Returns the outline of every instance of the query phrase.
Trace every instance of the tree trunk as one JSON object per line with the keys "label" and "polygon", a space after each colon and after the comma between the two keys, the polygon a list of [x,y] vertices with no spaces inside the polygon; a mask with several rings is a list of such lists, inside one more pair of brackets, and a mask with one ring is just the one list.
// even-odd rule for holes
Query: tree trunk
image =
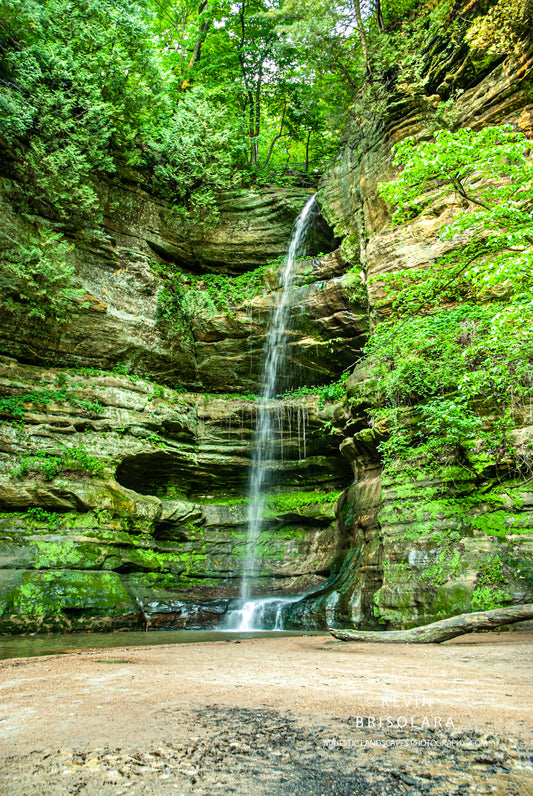
{"label": "tree trunk", "polygon": [[309,128],[306,142],[305,159],[305,172],[307,175],[309,168],[309,154],[310,142],[312,130],[310,129]]}
{"label": "tree trunk", "polygon": [[[186,80],[187,80],[194,67],[200,62],[203,44],[204,44],[211,25],[212,19],[209,17],[200,22],[196,41],[192,51],[192,54],[187,67],[187,73]],[[201,21],[203,13],[207,4],[207,0],[204,0],[200,5],[198,9],[198,16]]]}
{"label": "tree trunk", "polygon": [[461,635],[482,630],[488,630],[499,626],[533,619],[533,603],[459,615],[427,625],[406,630],[386,631],[363,631],[328,628],[329,632],[335,637],[344,641],[376,642],[381,643],[440,643]]}
{"label": "tree trunk", "polygon": [[384,29],[384,25],[381,6],[381,0],[375,0],[374,9],[374,13],[378,29],[381,33]]}
{"label": "tree trunk", "polygon": [[258,161],[257,144],[257,140],[255,137],[255,98],[252,91],[248,91],[248,104],[249,108],[248,113],[248,123],[249,155],[249,161],[252,166],[257,165]]}
{"label": "tree trunk", "polygon": [[354,0],[353,5],[355,13],[357,25],[356,25],[358,32],[362,50],[367,75],[370,75],[370,68],[369,64],[367,40],[361,12],[360,0]]}
{"label": "tree trunk", "polygon": [[268,164],[272,155],[274,147],[276,143],[283,135],[283,129],[286,112],[286,106],[287,104],[286,99],[284,99],[282,113],[282,115],[279,132],[274,138],[271,143],[268,154],[265,160],[262,165],[264,169]]}

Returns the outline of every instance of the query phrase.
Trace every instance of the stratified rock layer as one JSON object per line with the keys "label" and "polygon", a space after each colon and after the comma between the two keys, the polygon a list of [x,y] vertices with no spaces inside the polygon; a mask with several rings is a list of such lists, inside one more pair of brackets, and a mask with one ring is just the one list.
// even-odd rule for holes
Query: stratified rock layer
{"label": "stratified rock layer", "polygon": [[[0,410],[5,418],[21,407],[25,422],[1,425],[0,526],[0,627],[4,630],[104,628],[141,625],[149,614],[151,627],[218,626],[227,608],[228,599],[237,595],[246,542],[246,484],[256,411],[255,400],[182,393],[148,382],[110,374],[91,374],[21,365],[5,358],[0,364],[0,388],[5,396]],[[318,408],[317,396],[305,396],[273,404],[274,428],[283,446],[283,457],[271,463],[275,487],[265,506],[264,528],[259,543],[261,592],[288,593],[322,585],[337,563],[342,544],[335,520],[335,504],[352,475],[328,429],[332,411]],[[64,465],[64,451],[76,452],[79,459]],[[54,473],[46,468],[51,462],[58,464]]]}
{"label": "stratified rock layer", "polygon": [[[205,391],[255,391],[270,307],[276,299],[277,273],[294,221],[308,194],[299,189],[259,193],[239,191],[220,198],[220,221],[214,228],[190,225],[173,215],[171,209],[139,188],[120,184],[102,187],[104,206],[116,208],[112,215],[107,215],[103,226],[93,230],[68,230],[68,235],[76,244],[72,254],[77,283],[86,294],[78,301],[72,318],[60,325],[41,322],[34,318],[29,325],[21,321],[21,313],[5,309],[0,335],[0,352],[30,363],[69,367],[95,367],[147,375],[167,384]],[[302,378],[325,380],[336,377],[353,358],[353,352],[359,348],[364,324],[353,318],[353,309],[336,277],[347,269],[346,261],[333,256],[326,268],[308,266],[307,283],[300,290],[295,346],[302,350]],[[158,315],[158,302],[168,274],[176,274],[186,280],[199,273],[241,273],[271,263],[272,272],[263,292],[250,302],[244,298],[224,311],[199,312],[191,315],[176,309],[176,325],[172,327]],[[331,251],[337,245],[332,233],[320,215],[315,214],[309,251]],[[9,200],[7,186],[0,207],[11,227],[23,236],[30,228]],[[346,337],[347,349],[334,364],[325,350],[331,339],[338,339],[340,334]]]}
{"label": "stratified rock layer", "polygon": [[[309,194],[304,190],[234,191],[219,197],[219,223],[212,228],[190,225],[134,181],[101,183],[102,205],[110,209],[96,230],[63,229],[73,241],[77,283],[86,292],[73,317],[61,324],[20,323],[20,314],[6,312],[0,332],[0,531],[0,632],[48,629],[219,626],[238,587],[245,547],[247,483],[261,358],[271,309],[279,299],[277,277],[293,221]],[[360,365],[349,378],[347,405],[311,392],[351,369],[358,360],[382,296],[379,277],[401,269],[425,267],[458,242],[440,240],[439,231],[452,215],[454,198],[409,224],[392,228],[376,185],[394,177],[390,147],[408,136],[428,137],[449,109],[445,102],[455,95],[454,125],[477,127],[509,121],[532,134],[531,49],[528,43],[522,57],[477,56],[443,30],[425,53],[425,78],[418,87],[400,86],[375,126],[353,130],[320,187],[321,214],[315,217],[308,261],[299,263],[292,299],[288,365],[283,389],[305,388],[273,406],[279,454],[270,466],[274,486],[266,504],[257,590],[262,594],[303,594],[288,610],[287,624],[293,627],[349,624],[399,626],[418,624],[470,609],[473,590],[493,554],[504,564],[508,600],[524,602],[525,562],[531,551],[532,486],[487,462],[485,482],[455,468],[437,475],[420,470],[414,478],[399,470],[382,475],[379,448],[387,429],[371,427],[359,387],[368,376]],[[158,310],[163,289],[177,273],[186,291],[204,274],[244,274],[266,265],[263,287],[252,296],[233,298],[226,308],[178,315],[174,324]],[[530,443],[533,420],[525,411],[513,435],[518,450]],[[6,182],[1,210],[10,223],[25,229]]]}
{"label": "stratified rock layer", "polygon": [[[497,560],[500,570],[494,581],[509,602],[527,602],[531,581],[533,544],[532,485],[510,469],[487,460],[480,477],[458,466],[445,468],[437,475],[421,466],[415,474],[406,469],[389,470],[379,484],[380,456],[378,448],[387,430],[367,427],[369,400],[358,387],[368,376],[360,366],[349,379],[348,390],[352,413],[341,448],[354,466],[358,494],[363,496],[358,509],[369,531],[361,541],[360,520],[354,522],[352,555],[361,556],[351,568],[351,575],[332,584],[324,600],[309,604],[308,610],[333,623],[334,619],[365,627],[377,619],[385,627],[411,626],[477,608],[472,603],[473,591],[489,578],[491,561]],[[453,125],[475,129],[510,122],[529,136],[533,135],[531,98],[533,77],[531,41],[526,42],[521,56],[506,57],[484,55],[483,68],[475,61],[481,54],[451,45],[443,31],[441,43],[435,40],[426,57],[424,88],[390,97],[382,122],[362,136],[356,130],[321,183],[319,194],[325,214],[339,236],[344,236],[342,251],[353,262],[359,263],[367,289],[371,323],[387,313],[380,278],[400,270],[429,268],[439,256],[462,244],[460,240],[440,239],[439,232],[452,218],[457,197],[451,195],[437,206],[427,195],[429,212],[403,225],[392,227],[387,209],[377,190],[378,184],[395,178],[391,155],[391,146],[409,136],[426,139],[442,124],[443,101],[454,95]],[[531,408],[515,418],[512,444],[525,454],[533,433]],[[374,551],[372,575],[369,579],[365,551]]]}

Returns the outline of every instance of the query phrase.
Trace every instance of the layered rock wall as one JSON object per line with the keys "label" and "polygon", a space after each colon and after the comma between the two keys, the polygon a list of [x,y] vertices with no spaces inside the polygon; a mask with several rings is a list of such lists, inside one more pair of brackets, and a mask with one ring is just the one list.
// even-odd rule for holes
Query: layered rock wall
{"label": "layered rock wall", "polygon": [[[245,547],[247,485],[261,357],[271,308],[278,300],[277,276],[295,216],[308,196],[303,190],[235,191],[218,198],[219,221],[214,228],[190,224],[133,180],[101,184],[104,224],[89,231],[41,218],[38,223],[65,233],[75,245],[72,255],[78,285],[84,292],[71,317],[60,323],[21,320],[20,312],[6,310],[0,336],[0,632],[82,628],[218,626],[237,592]],[[531,135],[531,49],[528,43],[521,56],[479,55],[443,31],[424,51],[425,77],[421,85],[396,87],[376,125],[350,130],[338,159],[322,179],[308,260],[298,263],[292,302],[287,378],[280,390],[301,389],[272,405],[279,452],[269,466],[273,487],[266,503],[257,589],[261,594],[303,594],[290,608],[286,623],[294,627],[340,624],[401,626],[466,610],[494,555],[503,563],[509,600],[523,600],[523,561],[531,551],[531,484],[487,463],[487,478],[480,483],[459,468],[434,475],[421,469],[414,478],[400,470],[383,472],[379,447],[388,429],[369,425],[365,365],[359,363],[348,380],[348,401],[332,383],[359,362],[367,335],[382,313],[379,277],[402,269],[427,267],[457,242],[440,240],[439,231],[453,215],[453,197],[407,225],[392,227],[376,186],[392,178],[391,145],[409,136],[428,137],[451,111],[454,125],[477,127],[509,121]],[[181,291],[206,293],[205,275],[240,278],[261,268],[261,289],[187,312],[175,307],[176,319],[161,314],[161,296],[178,276]],[[4,163],[2,211],[9,224],[24,235],[27,221],[13,200]],[[532,420],[525,412],[513,434],[518,447],[531,439]]]}
{"label": "layered rock wall", "polygon": [[[5,396],[2,406],[4,416],[18,404],[24,410],[24,423],[2,423],[0,493],[0,564],[3,629],[101,627],[139,625],[141,604],[149,611],[152,625],[216,624],[226,609],[228,599],[237,595],[246,542],[246,484],[256,409],[254,400],[178,392],[144,381],[110,374],[88,375],[73,371],[25,366],[5,358],[1,363],[0,384]],[[335,505],[351,474],[328,430],[330,412],[318,408],[316,395],[281,401],[273,407],[283,444],[283,457],[273,463],[278,489],[268,498],[260,544],[260,587],[263,592],[290,593],[323,584],[338,561],[342,543],[335,521]]]}
{"label": "layered rock wall", "polygon": [[[353,463],[357,487],[362,495],[367,484],[368,497],[361,510],[372,515],[369,548],[380,550],[376,560],[379,573],[369,583],[364,616],[354,610],[360,588],[360,568],[358,563],[348,584],[341,584],[336,599],[340,603],[353,593],[344,612],[337,617],[353,623],[371,623],[372,617],[389,627],[428,622],[442,616],[472,610],[472,594],[486,583],[497,584],[511,601],[520,602],[530,597],[533,519],[531,482],[504,466],[495,473],[495,463],[488,460],[480,478],[460,466],[444,468],[438,477],[421,466],[415,475],[400,468],[387,470],[379,487],[375,487],[381,460],[378,445],[385,437],[378,427],[370,428],[367,410],[373,406],[362,386],[369,374],[360,365],[349,379],[348,390],[352,418],[345,429],[344,450]],[[359,266],[366,286],[372,325],[387,312],[380,278],[399,271],[430,268],[435,259],[461,245],[461,240],[439,238],[439,233],[455,214],[457,198],[453,195],[436,203],[427,194],[428,212],[401,226],[392,226],[387,208],[378,194],[378,184],[395,178],[391,152],[392,146],[410,136],[423,141],[444,123],[442,111],[445,101],[452,110],[446,123],[475,129],[509,122],[529,136],[533,135],[532,42],[526,39],[520,56],[483,55],[464,46],[453,48],[444,31],[428,53],[424,85],[390,97],[383,119],[362,138],[355,129],[333,167],[323,179],[319,193],[326,216],[343,242],[344,255]],[[519,450],[531,443],[533,419],[528,409],[516,417],[511,443]],[[357,540],[356,522],[353,543]]]}
{"label": "layered rock wall", "polygon": [[[3,329],[0,381],[0,502],[1,518],[0,597],[3,631],[143,626],[149,613],[151,627],[217,626],[238,591],[246,544],[247,483],[255,424],[258,374],[270,311],[279,298],[275,262],[254,298],[233,296],[225,311],[205,312],[170,332],[157,316],[157,297],[164,285],[147,247],[170,259],[177,231],[170,243],[159,230],[156,246],[152,229],[163,212],[147,196],[140,216],[122,205],[121,230],[105,248],[75,247],[76,277],[87,293],[75,317],[62,325],[38,323],[21,325],[15,313]],[[352,476],[338,449],[339,438],[333,434],[336,408],[305,392],[272,404],[278,453],[271,465],[272,493],[267,502],[261,539],[258,589],[263,593],[291,593],[321,586],[341,563],[343,542],[335,521],[335,504]],[[366,309],[353,305],[347,261],[336,252],[297,264],[289,346],[289,376],[281,387],[328,381],[356,357],[366,338]],[[171,266],[187,280],[193,268],[232,270],[235,252],[242,248],[239,268],[268,264],[287,242],[297,202],[291,192],[260,197],[233,196],[222,201],[220,225],[208,234],[219,244],[217,264],[199,244],[203,259]],[[333,245],[326,224],[317,216],[311,247]],[[341,338],[347,342],[340,357],[331,357]],[[224,259],[226,237],[237,247]],[[237,203],[229,221],[229,203]],[[148,372],[154,382],[138,377]],[[254,261],[245,260],[252,248]]]}

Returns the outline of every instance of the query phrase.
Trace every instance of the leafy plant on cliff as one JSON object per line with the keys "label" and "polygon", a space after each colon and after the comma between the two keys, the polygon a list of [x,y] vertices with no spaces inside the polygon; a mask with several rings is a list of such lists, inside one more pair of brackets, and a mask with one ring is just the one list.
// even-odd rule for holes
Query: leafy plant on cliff
{"label": "leafy plant on cliff", "polygon": [[441,229],[440,238],[450,242],[449,251],[428,268],[402,271],[384,282],[388,301],[392,300],[393,318],[405,313],[415,314],[446,302],[472,297],[486,300],[504,297],[532,302],[533,297],[532,254],[533,232],[533,160],[528,139],[509,125],[474,131],[468,128],[455,131],[438,131],[430,141],[416,141],[410,137],[394,148],[394,164],[403,167],[395,181],[379,185],[380,195],[395,207],[392,217],[393,224],[399,224],[428,212],[440,202],[450,203],[454,218]]}
{"label": "leafy plant on cliff", "polygon": [[488,11],[484,16],[478,17],[474,20],[469,29],[466,38],[472,47],[498,54],[507,53],[515,53],[519,54],[522,48],[522,39],[528,32],[533,21],[533,8],[529,0],[498,0]]}
{"label": "leafy plant on cliff", "polygon": [[28,410],[26,404],[33,404],[37,406],[47,406],[51,403],[69,403],[80,409],[82,413],[92,415],[97,415],[103,412],[104,408],[97,399],[92,399],[84,398],[65,388],[52,390],[48,389],[36,390],[24,394],[4,397],[0,397],[0,415],[7,415],[19,419],[23,418]]}
{"label": "leafy plant on cliff", "polygon": [[215,306],[210,296],[205,292],[193,289],[188,290],[179,282],[179,274],[175,277],[169,280],[161,289],[158,294],[156,317],[159,323],[163,322],[171,333],[183,336],[189,343],[193,338],[192,326],[196,323],[204,323],[215,314]]}
{"label": "leafy plant on cliff", "polygon": [[274,516],[281,513],[287,513],[291,512],[298,513],[304,511],[311,506],[318,505],[327,507],[335,502],[339,497],[341,493],[337,491],[325,492],[316,490],[315,492],[303,492],[279,493],[267,495],[265,502],[265,515],[270,516]]}
{"label": "leafy plant on cliff", "polygon": [[5,219],[0,227],[0,302],[8,311],[23,315],[24,319],[55,320],[62,320],[72,313],[73,300],[80,299],[84,291],[75,288],[72,281],[74,268],[69,255],[73,247],[62,235],[41,227],[24,233],[12,223]]}
{"label": "leafy plant on cliff", "polygon": [[[382,446],[389,459],[421,456],[457,458],[473,470],[476,457],[483,449],[497,460],[513,458],[514,452],[509,436],[514,414],[525,410],[533,394],[533,254],[533,162],[528,139],[508,125],[480,130],[441,131],[428,141],[405,140],[395,148],[395,164],[404,167],[396,180],[380,186],[381,195],[394,206],[393,224],[405,223],[448,203],[453,217],[441,232],[442,241],[449,241],[447,252],[428,267],[404,270],[382,280],[385,297],[381,307],[389,313],[379,324],[367,348],[371,377],[362,391],[377,390],[382,409],[374,419],[383,421],[388,413],[391,439]],[[390,409],[423,403],[422,407],[410,416],[410,423]]]}
{"label": "leafy plant on cliff", "polygon": [[31,521],[39,523],[45,523],[50,530],[57,530],[61,525],[64,519],[64,515],[52,511],[48,511],[41,507],[31,507],[26,512],[26,517]]}
{"label": "leafy plant on cliff", "polygon": [[480,610],[488,610],[499,607],[506,603],[510,602],[513,598],[503,588],[508,580],[508,573],[506,573],[501,559],[498,555],[494,555],[481,565],[478,575],[476,587],[472,594],[472,603],[471,608],[473,611]]}
{"label": "leafy plant on cliff", "polygon": [[26,454],[23,457],[20,465],[12,471],[12,476],[19,477],[26,475],[41,478],[46,481],[51,480],[61,473],[79,473],[84,475],[95,476],[102,475],[105,469],[103,462],[90,455],[83,446],[59,450],[48,451],[44,450]]}
{"label": "leafy plant on cliff", "polygon": [[291,399],[301,397],[308,395],[314,395],[318,396],[318,408],[322,409],[327,402],[342,403],[346,396],[346,384],[349,377],[349,372],[344,372],[337,380],[325,385],[302,386],[288,391],[277,397]]}
{"label": "leafy plant on cliff", "polygon": [[246,310],[250,309],[252,299],[264,293],[269,284],[270,266],[262,266],[239,275],[216,274],[207,274],[197,277],[183,274],[155,264],[154,269],[165,278],[165,283],[158,295],[157,319],[167,323],[172,331],[180,334],[189,333],[194,325],[203,325],[218,312],[234,317],[236,308],[242,307]]}

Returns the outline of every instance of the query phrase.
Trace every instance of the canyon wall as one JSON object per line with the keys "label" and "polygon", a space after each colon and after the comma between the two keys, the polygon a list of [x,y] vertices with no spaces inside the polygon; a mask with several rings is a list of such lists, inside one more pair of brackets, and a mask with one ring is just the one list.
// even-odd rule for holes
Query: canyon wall
{"label": "canyon wall", "polygon": [[[60,322],[21,319],[20,308],[6,306],[0,335],[0,632],[145,627],[216,627],[237,592],[246,539],[246,492],[261,358],[270,309],[279,298],[278,275],[292,224],[310,192],[297,188],[234,192],[218,197],[219,222],[212,227],[188,223],[134,180],[100,184],[105,223],[89,231],[41,218],[42,227],[65,233],[74,245],[71,256],[80,293],[69,318]],[[272,406],[280,453],[270,465],[274,485],[266,503],[256,594],[303,594],[287,614],[288,627],[323,627],[329,624],[405,626],[472,609],[472,598],[495,554],[504,563],[505,591],[513,603],[526,599],[525,570],[532,551],[532,483],[487,460],[481,479],[458,467],[430,473],[421,466],[415,475],[382,468],[379,446],[389,431],[370,423],[363,345],[382,314],[379,275],[426,265],[458,242],[440,240],[439,231],[452,215],[454,198],[408,224],[392,228],[386,206],[377,194],[378,183],[394,178],[390,147],[407,136],[429,137],[451,111],[454,125],[478,128],[507,121],[533,135],[531,47],[527,42],[520,56],[482,56],[464,45],[456,46],[445,31],[427,50],[423,86],[395,88],[376,122],[349,125],[339,157],[322,178],[308,258],[297,265],[284,396]],[[8,166],[2,176],[2,213],[23,235],[27,221],[14,198]],[[512,432],[517,449],[530,443],[533,423],[527,407]],[[196,300],[174,305],[176,320],[161,311],[164,292],[173,289],[179,275],[179,296]],[[225,301],[197,302],[207,289],[201,279],[216,275]]]}
{"label": "canyon wall", "polygon": [[[350,377],[347,387],[351,416],[341,448],[353,464],[357,489],[362,496],[365,526],[372,529],[362,548],[371,551],[374,573],[368,582],[374,590],[364,617],[368,623],[373,617],[388,627],[418,624],[481,607],[474,601],[482,589],[501,588],[509,601],[524,602],[531,598],[533,549],[533,491],[530,478],[519,472],[515,461],[527,458],[533,434],[533,417],[528,402],[514,411],[510,436],[516,459],[512,463],[487,456],[475,473],[458,462],[437,472],[421,463],[417,468],[387,467],[380,477],[379,443],[387,437],[387,428],[369,427],[368,411],[376,407],[363,385],[373,375],[362,361]],[[525,39],[519,54],[504,56],[455,45],[443,31],[425,51],[424,82],[415,90],[408,85],[389,98],[387,112],[378,125],[362,134],[354,127],[336,163],[323,180],[319,194],[326,217],[342,240],[344,255],[358,261],[368,296],[370,327],[387,314],[382,277],[401,270],[430,268],[437,258],[464,244],[464,240],[438,236],[457,208],[458,197],[451,192],[444,201],[430,193],[418,198],[427,211],[401,226],[393,226],[387,208],[378,193],[378,184],[395,178],[391,152],[393,145],[411,136],[422,142],[443,126],[480,128],[508,123],[529,137],[533,136],[532,40]],[[328,599],[346,603],[345,621],[361,623],[360,603],[365,601],[360,593],[363,568],[357,561],[352,576],[352,586],[344,585]],[[365,539],[356,521],[354,542]],[[494,407],[491,420],[501,411]],[[402,335],[401,322],[395,334]],[[382,571],[376,579],[376,567]]]}
{"label": "canyon wall", "polygon": [[[293,222],[308,193],[295,189],[261,193],[243,192],[221,197],[219,224],[206,230],[166,226],[171,211],[154,198],[123,185],[113,189],[117,208],[98,234],[73,229],[76,281],[83,291],[71,317],[60,324],[38,320],[21,324],[18,308],[6,313],[0,340],[0,430],[0,574],[1,628],[5,631],[143,626],[148,613],[152,627],[217,626],[237,593],[246,543],[246,491],[257,408],[257,385],[269,314],[279,295],[277,275]],[[352,480],[351,469],[338,450],[343,409],[314,392],[313,385],[332,381],[359,356],[367,333],[366,308],[354,304],[349,262],[339,254],[331,229],[317,213],[309,243],[310,251],[322,255],[297,263],[285,390],[311,385],[272,404],[273,427],[279,441],[279,455],[270,465],[275,488],[265,507],[264,529],[260,541],[259,593],[297,593],[319,587],[337,570],[350,544],[334,519],[338,497]],[[242,281],[242,296],[234,288],[222,309],[211,304],[194,314],[178,313],[176,326],[159,316],[158,303],[168,270],[180,275],[183,293],[202,294],[202,274],[223,274],[227,288],[239,271],[255,275],[260,268],[259,286],[252,295]],[[25,224],[5,193],[4,204],[13,224]]]}

